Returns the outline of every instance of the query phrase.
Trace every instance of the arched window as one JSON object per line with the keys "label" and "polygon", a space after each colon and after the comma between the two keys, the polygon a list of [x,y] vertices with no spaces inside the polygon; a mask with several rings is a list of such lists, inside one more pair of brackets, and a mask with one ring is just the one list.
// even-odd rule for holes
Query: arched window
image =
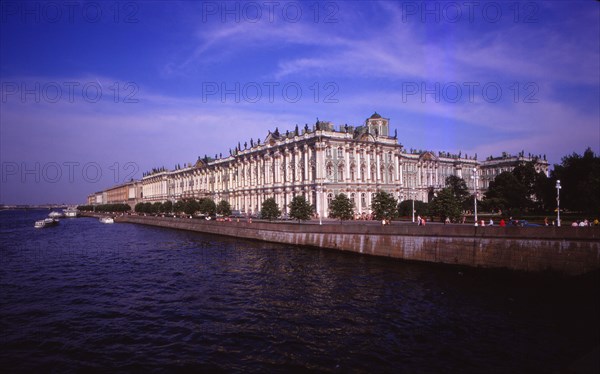
{"label": "arched window", "polygon": [[343,181],[344,179],[344,166],[343,164],[338,166],[338,179],[339,181]]}
{"label": "arched window", "polygon": [[330,207],[333,199],[333,195],[332,193],[328,193],[327,196],[328,207]]}
{"label": "arched window", "polygon": [[350,168],[350,178],[353,182],[355,179],[355,165],[351,165]]}
{"label": "arched window", "polygon": [[333,167],[331,163],[327,164],[326,170],[327,178],[329,179],[333,179]]}
{"label": "arched window", "polygon": [[326,150],[326,155],[327,157],[331,157],[332,155],[332,151],[330,147],[327,147]]}
{"label": "arched window", "polygon": [[361,193],[361,205],[364,209],[367,205],[366,200],[366,193]]}
{"label": "arched window", "polygon": [[342,147],[338,147],[337,152],[337,156],[338,158],[342,158],[343,156],[343,149]]}

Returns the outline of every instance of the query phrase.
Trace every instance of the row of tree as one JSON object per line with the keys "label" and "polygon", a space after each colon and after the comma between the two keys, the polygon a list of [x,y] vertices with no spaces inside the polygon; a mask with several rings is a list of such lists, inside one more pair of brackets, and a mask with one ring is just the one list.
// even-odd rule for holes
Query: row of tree
{"label": "row of tree", "polygon": [[80,211],[111,212],[127,212],[131,210],[130,205],[126,204],[103,204],[101,205],[81,205],[76,208]]}
{"label": "row of tree", "polygon": [[211,198],[200,198],[202,199],[187,198],[187,199],[178,200],[174,204],[170,201],[150,203],[150,202],[136,204],[135,208],[135,212],[142,213],[156,214],[163,213],[183,213],[191,215],[199,212],[202,214],[209,216],[213,216],[216,214],[227,216],[231,215],[231,206],[227,201],[222,200],[217,204]]}

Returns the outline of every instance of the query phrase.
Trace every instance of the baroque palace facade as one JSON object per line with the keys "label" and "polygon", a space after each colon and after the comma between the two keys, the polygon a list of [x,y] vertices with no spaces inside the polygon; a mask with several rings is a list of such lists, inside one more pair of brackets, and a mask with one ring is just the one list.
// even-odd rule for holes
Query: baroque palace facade
{"label": "baroque palace facade", "polygon": [[[155,202],[174,201],[186,198],[210,197],[216,201],[227,200],[234,209],[249,214],[258,213],[264,200],[273,197],[284,213],[294,196],[303,195],[322,217],[327,217],[330,203],[336,194],[344,193],[355,203],[355,214],[370,213],[371,199],[381,189],[392,194],[400,201],[410,199],[430,201],[436,191],[444,187],[446,177],[453,175],[463,178],[472,192],[477,184],[479,192],[489,184],[488,177],[513,168],[520,162],[534,160],[537,170],[548,173],[548,163],[540,157],[514,157],[506,155],[480,163],[476,158],[439,152],[406,150],[398,142],[396,134],[390,136],[389,120],[375,113],[360,126],[341,126],[336,130],[330,122],[319,121],[311,128],[297,129],[282,134],[277,130],[269,132],[265,140],[239,146],[226,157],[199,159],[196,164],[174,170],[161,170],[145,175],[141,181],[132,182],[118,187],[140,189],[141,196],[134,201]],[[104,201],[99,192],[88,197],[89,202],[113,203],[118,201]]]}

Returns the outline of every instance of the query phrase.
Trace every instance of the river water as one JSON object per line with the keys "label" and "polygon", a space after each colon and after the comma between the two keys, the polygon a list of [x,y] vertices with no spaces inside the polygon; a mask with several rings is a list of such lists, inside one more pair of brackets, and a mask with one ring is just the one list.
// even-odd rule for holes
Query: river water
{"label": "river water", "polygon": [[563,279],[557,276],[473,269],[415,263],[324,250],[259,242],[130,224],[103,224],[92,218],[62,219],[60,226],[34,230],[33,222],[46,216],[48,211],[0,211],[0,367],[11,371],[145,371],[270,372],[308,371],[337,372],[558,372],[569,368],[577,359],[598,345],[598,276]]}

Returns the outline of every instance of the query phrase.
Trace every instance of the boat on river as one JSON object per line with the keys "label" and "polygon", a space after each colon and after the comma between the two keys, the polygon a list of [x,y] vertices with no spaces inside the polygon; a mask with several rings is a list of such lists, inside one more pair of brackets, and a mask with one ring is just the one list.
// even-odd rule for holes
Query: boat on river
{"label": "boat on river", "polygon": [[77,208],[70,207],[68,208],[63,210],[65,217],[70,218],[74,218],[79,216],[79,210],[75,209]]}
{"label": "boat on river", "polygon": [[54,218],[44,218],[46,219],[36,221],[34,225],[35,228],[45,228],[55,226],[59,224],[59,220]]}
{"label": "boat on river", "polygon": [[111,217],[102,217],[98,220],[102,223],[108,224],[112,224],[114,223],[114,219]]}
{"label": "boat on river", "polygon": [[62,218],[66,215],[62,212],[57,211],[53,211],[49,213],[48,217],[51,218]]}

